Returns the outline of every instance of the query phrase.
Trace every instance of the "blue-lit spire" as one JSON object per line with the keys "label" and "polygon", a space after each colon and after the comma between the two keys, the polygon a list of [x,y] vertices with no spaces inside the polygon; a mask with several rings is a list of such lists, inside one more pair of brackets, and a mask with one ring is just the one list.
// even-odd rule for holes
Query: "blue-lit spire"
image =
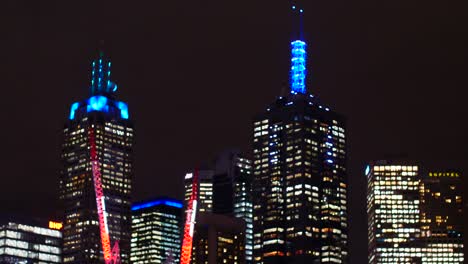
{"label": "blue-lit spire", "polygon": [[113,93],[117,90],[117,85],[110,80],[111,70],[111,64],[110,60],[105,57],[103,51],[99,52],[99,57],[92,62],[92,68],[91,91],[91,95],[109,95]]}
{"label": "blue-lit spire", "polygon": [[298,23],[293,23],[296,28],[293,31],[296,39],[291,42],[291,60],[290,81],[290,85],[291,93],[295,94],[299,93],[304,94],[306,93],[306,59],[307,55],[306,50],[306,42],[304,41],[302,25],[302,17],[304,10],[299,6],[294,4],[291,9],[292,9],[294,19]]}

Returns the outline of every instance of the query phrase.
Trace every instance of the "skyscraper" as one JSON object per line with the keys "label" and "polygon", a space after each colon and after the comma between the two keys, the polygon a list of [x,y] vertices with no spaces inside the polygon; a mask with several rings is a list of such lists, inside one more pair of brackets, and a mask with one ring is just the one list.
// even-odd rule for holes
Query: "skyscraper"
{"label": "skyscraper", "polygon": [[425,174],[420,186],[421,202],[421,227],[422,233],[421,238],[424,245],[424,250],[423,263],[463,263],[464,258],[463,249],[463,215],[462,186],[461,173],[458,171],[443,171],[432,171]]}
{"label": "skyscraper", "polygon": [[[298,38],[291,42],[291,52],[290,93],[286,96],[280,97],[262,113],[256,116],[254,121],[253,160],[254,263],[274,264],[279,263],[347,263],[347,195],[345,118],[320,103],[318,99],[306,90],[306,43],[300,33]],[[299,16],[304,12],[299,6],[293,6],[294,13]]]}
{"label": "skyscraper", "polygon": [[[198,207],[197,211],[202,212],[213,212],[213,179],[214,171],[211,169],[202,169],[197,173],[199,173],[198,178],[198,191],[197,195]],[[192,192],[193,176],[193,172],[190,172],[185,175],[184,182],[184,199],[185,207],[190,199]]]}
{"label": "skyscraper", "polygon": [[243,219],[246,223],[245,238],[245,253],[246,263],[252,263],[253,245],[253,217],[252,194],[252,164],[251,160],[241,155],[239,151],[233,150],[228,150],[219,155],[215,162],[215,174],[213,178],[213,212],[217,214],[222,214],[232,216]]}
{"label": "skyscraper", "polygon": [[387,161],[379,161],[368,165],[365,172],[367,179],[367,203],[368,225],[368,260],[370,264],[418,263],[422,263],[423,255],[422,244],[420,238],[421,229],[420,226],[420,203],[419,188],[421,180],[418,166],[413,164],[391,163]]}
{"label": "skyscraper", "polygon": [[0,263],[45,263],[49,264],[58,263],[62,263],[61,253],[62,237],[61,231],[56,230],[55,225],[48,227],[47,222],[19,219],[15,217],[1,217],[0,222]]}
{"label": "skyscraper", "polygon": [[209,213],[210,212],[202,212],[197,215],[197,221],[194,228],[193,247],[193,251],[190,264],[245,264],[245,233],[245,223],[242,219],[225,215]]}
{"label": "skyscraper", "polygon": [[171,259],[175,263],[179,263],[179,259],[181,243],[182,211],[183,203],[180,201],[173,199],[161,197],[156,199],[137,203],[132,206],[132,230],[131,253],[131,263],[137,264],[150,263],[165,263]]}
{"label": "skyscraper", "polygon": [[134,132],[129,116],[127,104],[116,99],[117,85],[111,81],[111,62],[105,58],[101,51],[98,58],[92,62],[92,75],[89,98],[72,104],[68,120],[63,131],[64,137],[62,148],[62,159],[63,167],[60,179],[60,197],[64,207],[63,249],[64,263],[97,263],[108,262],[114,255],[111,251],[111,243],[113,249],[120,248],[120,257],[123,263],[129,263],[130,249],[131,209],[131,186],[133,174],[132,161],[132,151]]}

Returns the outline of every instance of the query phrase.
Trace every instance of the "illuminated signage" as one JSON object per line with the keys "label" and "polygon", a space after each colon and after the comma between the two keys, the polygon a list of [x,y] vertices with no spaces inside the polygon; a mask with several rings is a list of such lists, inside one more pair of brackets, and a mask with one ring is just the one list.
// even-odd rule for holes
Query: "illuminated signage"
{"label": "illuminated signage", "polygon": [[450,177],[454,178],[453,177],[457,178],[460,177],[459,173],[457,172],[430,172],[429,175],[429,177]]}
{"label": "illuminated signage", "polygon": [[61,230],[63,226],[64,225],[60,222],[49,221],[49,227],[50,229]]}

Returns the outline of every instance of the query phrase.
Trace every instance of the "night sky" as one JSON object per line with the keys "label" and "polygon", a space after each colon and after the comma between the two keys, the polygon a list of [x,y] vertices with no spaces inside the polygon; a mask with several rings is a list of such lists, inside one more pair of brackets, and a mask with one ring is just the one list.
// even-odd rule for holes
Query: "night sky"
{"label": "night sky", "polygon": [[[113,64],[113,80],[119,85],[118,98],[129,103],[131,117],[135,122],[136,129],[134,199],[138,200],[159,195],[169,195],[181,198],[183,172],[211,158],[224,149],[237,146],[248,153],[252,136],[252,118],[288,88],[290,26],[288,0],[98,1],[2,1],[0,11],[0,98],[1,145],[0,160],[0,212],[31,214],[46,217],[56,214],[61,132],[72,102],[86,98],[89,94],[91,63],[102,39]],[[468,36],[467,1],[348,0],[320,1],[305,0],[305,26],[308,45],[308,90],[320,98],[322,102],[348,118],[349,181],[351,264],[365,263],[367,256],[364,165],[366,161],[391,156],[404,156],[434,168],[458,168],[468,171],[468,103]]]}

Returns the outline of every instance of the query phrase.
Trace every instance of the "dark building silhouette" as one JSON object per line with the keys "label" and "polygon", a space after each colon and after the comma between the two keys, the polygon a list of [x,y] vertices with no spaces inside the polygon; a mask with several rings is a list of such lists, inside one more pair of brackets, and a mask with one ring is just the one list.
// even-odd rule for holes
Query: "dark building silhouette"
{"label": "dark building silhouette", "polygon": [[239,153],[241,152],[234,150],[228,150],[220,154],[215,161],[215,170],[213,178],[213,213],[231,216],[243,219],[246,223],[245,238],[245,253],[246,263],[253,263],[252,255],[253,253],[253,222],[252,189],[252,161]]}
{"label": "dark building silhouette", "polygon": [[420,188],[421,200],[421,229],[422,233],[421,238],[424,244],[425,252],[423,263],[463,263],[464,258],[463,247],[463,235],[464,231],[463,212],[462,174],[458,171],[443,170],[441,171],[431,171],[425,174],[422,180]]}
{"label": "dark building silhouette", "polygon": [[231,264],[245,264],[245,222],[239,218],[205,212],[200,212],[197,216],[197,220],[194,231],[192,259],[191,263],[196,264],[218,264],[222,263]]}

